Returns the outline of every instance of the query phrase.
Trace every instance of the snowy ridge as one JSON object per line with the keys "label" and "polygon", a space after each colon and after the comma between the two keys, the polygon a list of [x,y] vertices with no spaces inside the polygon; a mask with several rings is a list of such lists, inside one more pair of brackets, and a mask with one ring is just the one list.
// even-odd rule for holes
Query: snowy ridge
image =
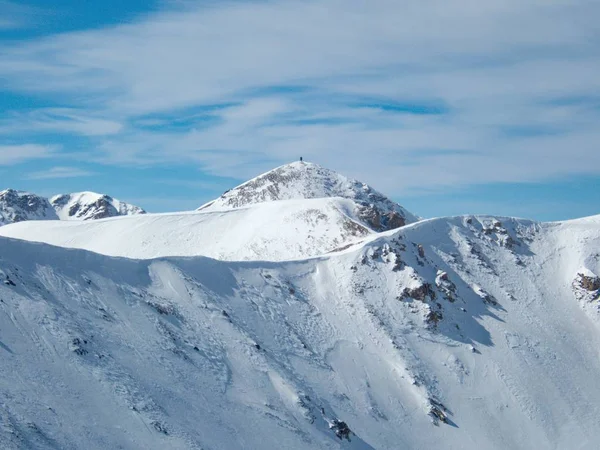
{"label": "snowy ridge", "polygon": [[87,220],[129,215],[145,214],[145,211],[141,208],[121,201],[104,194],[99,194],[92,192],[80,192],[82,193],[63,194],[52,197],[49,201],[55,209],[57,214],[61,220]]}
{"label": "snowy ridge", "polygon": [[375,231],[382,231],[397,228],[407,223],[415,222],[417,218],[399,205],[364,183],[351,179],[316,164],[305,162],[296,162],[276,168],[224,193],[221,197],[200,207],[199,210],[208,211],[217,211],[246,206],[259,203],[295,199],[308,199],[334,197],[346,198],[355,202],[355,215],[360,218],[365,225]]}
{"label": "snowy ridge", "polygon": [[0,367],[0,448],[97,448],[326,449],[342,448],[532,449],[596,448],[600,433],[596,423],[600,411],[599,358],[600,332],[595,294],[580,300],[576,287],[593,290],[595,282],[573,285],[582,266],[590,279],[600,274],[600,222],[596,219],[547,224],[509,218],[470,216],[428,220],[367,239],[362,243],[319,258],[286,262],[226,262],[203,258],[144,260],[117,259],[86,252],[0,238],[0,352],[4,363]]}
{"label": "snowy ridge", "polygon": [[226,260],[283,260],[318,256],[337,249],[374,233],[353,216],[354,203],[348,199],[334,198],[305,200],[292,200],[259,204],[248,207],[214,212],[200,212],[138,215],[101,221],[73,222],[20,223],[1,228],[0,234],[9,237],[39,241],[66,247],[85,249],[108,255],[135,258],[150,258],[170,256],[205,256]]}
{"label": "snowy ridge", "polygon": [[66,194],[54,196],[50,200],[32,193],[8,189],[0,192],[0,226],[15,223],[33,220],[37,221],[48,220],[82,220],[99,219],[118,216],[144,214],[144,210],[136,206],[125,203],[106,195],[89,192]]}
{"label": "snowy ridge", "polygon": [[28,192],[18,191],[12,189],[8,189],[0,192],[0,226],[7,224],[30,220],[54,220],[58,219],[57,215],[47,199]]}
{"label": "snowy ridge", "polygon": [[[22,222],[0,227],[0,277],[0,448],[197,449],[533,449],[596,449],[600,434],[596,419],[600,414],[600,358],[600,216],[552,224],[490,215],[419,220],[369,187],[312,164],[296,163],[278,168],[238,187],[196,212],[109,217],[103,220]],[[95,196],[87,194],[65,201],[81,206],[95,203]],[[84,207],[75,213],[87,218]]]}

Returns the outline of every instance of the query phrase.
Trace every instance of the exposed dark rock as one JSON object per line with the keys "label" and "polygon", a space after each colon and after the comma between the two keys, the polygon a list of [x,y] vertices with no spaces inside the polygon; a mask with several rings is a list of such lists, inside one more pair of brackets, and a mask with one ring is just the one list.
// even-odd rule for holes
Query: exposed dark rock
{"label": "exposed dark rock", "polygon": [[75,353],[80,356],[86,355],[88,352],[84,347],[87,343],[87,341],[79,338],[75,338],[71,341],[70,345],[70,349]]}
{"label": "exposed dark rock", "polygon": [[443,292],[444,296],[448,301],[453,302],[455,301],[456,285],[450,280],[448,275],[446,272],[439,270],[436,276],[436,282],[435,280],[436,285],[441,292]]}
{"label": "exposed dark rock", "polygon": [[162,304],[151,302],[147,302],[147,304],[157,311],[159,314],[164,315],[174,315],[176,314],[176,310],[174,306],[169,304]]}
{"label": "exposed dark rock", "polygon": [[440,402],[436,399],[430,398],[429,401],[430,405],[429,414],[432,419],[433,423],[437,426],[441,422],[447,424],[449,423],[448,414],[450,413],[448,409]]}
{"label": "exposed dark rock", "polygon": [[431,284],[427,283],[424,283],[419,286],[415,288],[405,288],[402,293],[402,298],[412,298],[421,301],[425,302],[428,297],[432,300],[436,298],[435,292]]}
{"label": "exposed dark rock", "polygon": [[443,318],[442,312],[438,311],[431,310],[427,315],[425,319],[426,323],[430,325],[436,326]]}
{"label": "exposed dark rock", "polygon": [[401,215],[396,212],[392,212],[388,214],[387,215],[387,228],[391,230],[392,229],[400,228],[406,224],[406,220]]}
{"label": "exposed dark rock", "polygon": [[600,277],[594,276],[587,276],[583,274],[579,273],[578,275],[579,279],[579,283],[580,287],[586,290],[591,292],[600,290]]}
{"label": "exposed dark rock", "polygon": [[333,419],[333,421],[330,425],[330,429],[332,429],[336,435],[340,440],[345,439],[349,441],[351,436],[352,432],[346,423],[342,421],[336,420],[338,419]]}

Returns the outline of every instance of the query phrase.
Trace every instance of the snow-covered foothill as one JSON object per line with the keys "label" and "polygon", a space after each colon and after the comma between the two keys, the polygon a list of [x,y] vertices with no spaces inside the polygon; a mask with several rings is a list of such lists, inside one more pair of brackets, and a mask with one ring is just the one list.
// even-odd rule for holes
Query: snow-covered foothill
{"label": "snow-covered foothill", "polygon": [[83,222],[48,222],[41,224],[21,223],[1,228],[0,234],[9,237],[39,241],[66,247],[86,249],[108,255],[136,258],[148,258],[170,256],[206,256],[226,260],[283,260],[322,255],[374,233],[366,227],[352,214],[354,204],[350,200],[338,198],[295,200],[265,203],[243,208],[212,212],[197,212],[137,215],[106,220]]}

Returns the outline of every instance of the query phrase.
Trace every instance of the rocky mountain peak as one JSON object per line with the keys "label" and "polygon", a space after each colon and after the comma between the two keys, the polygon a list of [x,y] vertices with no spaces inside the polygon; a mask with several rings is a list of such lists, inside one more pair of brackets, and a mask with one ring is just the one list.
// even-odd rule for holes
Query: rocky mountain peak
{"label": "rocky mountain peak", "polygon": [[125,215],[145,214],[145,211],[141,208],[121,201],[107,195],[90,192],[80,192],[82,193],[63,194],[52,197],[50,201],[60,219],[65,220],[71,220],[75,219],[84,220],[92,220]]}
{"label": "rocky mountain peak", "polygon": [[8,189],[0,192],[0,225],[29,220],[56,220],[58,218],[54,210],[46,198],[27,192],[19,191],[12,189]]}
{"label": "rocky mountain peak", "polygon": [[260,203],[284,200],[338,197],[349,199],[354,201],[356,205],[356,213],[367,226],[375,231],[383,231],[399,227],[417,220],[415,216],[393,201],[363,182],[348,178],[336,172],[313,163],[300,161],[281,166],[248,181],[226,192],[219,198],[202,206],[198,209],[206,211],[232,209]]}

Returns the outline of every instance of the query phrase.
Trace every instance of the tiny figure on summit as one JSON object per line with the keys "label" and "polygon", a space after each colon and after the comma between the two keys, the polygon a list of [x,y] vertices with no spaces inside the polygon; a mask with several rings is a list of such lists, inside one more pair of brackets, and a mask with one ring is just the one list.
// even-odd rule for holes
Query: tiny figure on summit
{"label": "tiny figure on summit", "polygon": [[300,160],[301,163],[303,161],[303,157],[301,155]]}

